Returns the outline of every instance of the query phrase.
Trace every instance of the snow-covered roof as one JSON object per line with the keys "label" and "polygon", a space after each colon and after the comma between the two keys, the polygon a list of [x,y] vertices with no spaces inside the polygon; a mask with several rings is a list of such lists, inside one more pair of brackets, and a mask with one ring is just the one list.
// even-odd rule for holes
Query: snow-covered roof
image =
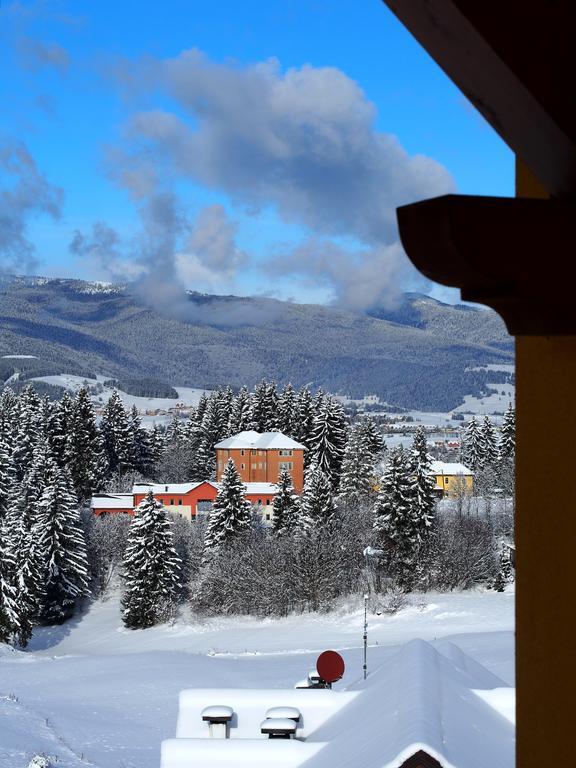
{"label": "snow-covered roof", "polygon": [[94,496],[91,499],[90,505],[92,509],[98,509],[102,508],[111,509],[124,509],[133,507],[133,495],[130,493],[122,493],[120,494],[113,494]]}
{"label": "snow-covered roof", "polygon": [[244,484],[246,490],[246,494],[253,495],[261,494],[266,495],[273,495],[277,493],[278,489],[277,485],[273,483],[261,482],[249,482]]}
{"label": "snow-covered roof", "polygon": [[437,461],[431,461],[431,467],[432,473],[438,475],[442,474],[447,475],[473,475],[474,473],[462,463],[452,463]]}
{"label": "snow-covered roof", "polygon": [[271,432],[259,433],[252,430],[248,430],[221,441],[214,446],[218,449],[256,449],[265,450],[272,449],[277,450],[296,449],[305,450],[305,446],[280,432]]}
{"label": "snow-covered roof", "polygon": [[184,495],[188,493],[204,483],[207,483],[217,488],[216,484],[210,481],[199,481],[201,482],[153,484],[145,483],[136,483],[133,487],[132,493],[137,494],[148,493],[151,489],[154,495],[161,494],[165,494]]}
{"label": "snow-covered roof", "polygon": [[[162,743],[161,768],[185,768],[190,765],[209,765],[213,768],[233,768],[237,766],[305,766],[309,768],[341,768],[358,764],[370,768],[397,768],[421,750],[446,768],[514,768],[513,689],[449,641],[432,644],[422,640],[413,640],[389,655],[385,663],[365,680],[356,681],[344,691],[316,690],[195,689],[181,692],[176,738]],[[269,741],[259,730],[265,711],[274,706],[295,706],[302,714],[295,740]],[[200,717],[201,710],[212,702],[231,706],[237,716],[227,739],[209,739],[207,726]]]}

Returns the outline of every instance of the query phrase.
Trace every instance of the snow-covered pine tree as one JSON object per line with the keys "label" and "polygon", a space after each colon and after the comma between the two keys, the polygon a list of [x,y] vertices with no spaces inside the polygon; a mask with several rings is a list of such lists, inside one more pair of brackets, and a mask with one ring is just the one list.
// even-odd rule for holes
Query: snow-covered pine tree
{"label": "snow-covered pine tree", "polygon": [[482,467],[484,463],[483,444],[480,428],[474,416],[473,415],[463,434],[462,447],[462,458],[465,465],[474,471],[476,471]]}
{"label": "snow-covered pine tree", "polygon": [[165,436],[167,443],[171,443],[173,444],[181,442],[183,435],[183,424],[177,413],[174,412],[166,429]]}
{"label": "snow-covered pine tree", "polygon": [[311,460],[311,450],[310,452],[314,417],[312,396],[308,387],[302,387],[299,391],[297,397],[296,415],[297,423],[296,434],[292,437],[305,446],[307,450],[304,453],[304,462],[305,468],[309,467]]}
{"label": "snow-covered pine tree", "polygon": [[171,524],[161,503],[156,500],[151,490],[137,508],[130,527],[123,565],[124,593],[122,599],[122,619],[125,626],[131,629],[144,629],[166,620],[172,615],[176,605],[181,560],[174,546]]}
{"label": "snow-covered pine tree", "polygon": [[228,426],[228,431],[231,436],[247,430],[250,423],[250,415],[251,411],[250,396],[247,388],[244,385],[238,392],[232,403],[230,418]]}
{"label": "snow-covered pine tree", "polygon": [[64,454],[65,464],[70,474],[76,496],[81,500],[89,499],[95,491],[101,489],[104,481],[106,461],[102,444],[102,437],[97,425],[93,406],[87,389],[83,386],[77,393],[66,416],[67,426],[67,434]]}
{"label": "snow-covered pine tree", "polygon": [[368,448],[375,462],[380,458],[382,454],[386,449],[385,441],[380,431],[373,418],[365,415],[358,421],[360,431],[364,434],[367,441]]}
{"label": "snow-covered pine tree", "polygon": [[115,388],[103,410],[100,428],[109,475],[115,472],[123,473],[133,469],[130,456],[131,452],[131,436],[126,412],[119,394]]}
{"label": "snow-covered pine tree", "polygon": [[14,635],[18,633],[20,626],[19,608],[16,591],[14,584],[15,569],[16,565],[6,542],[7,534],[5,521],[0,527],[0,643],[9,643]]}
{"label": "snow-covered pine tree", "polygon": [[487,467],[494,467],[497,462],[498,456],[498,448],[496,436],[494,428],[490,418],[486,415],[482,423],[480,430],[481,446],[482,462],[482,466]]}
{"label": "snow-covered pine tree", "polygon": [[18,404],[18,399],[14,392],[9,386],[5,386],[0,395],[0,438],[8,447],[11,451],[14,444],[18,422],[17,414]]}
{"label": "snow-covered pine tree", "polygon": [[[153,465],[151,441],[148,431],[141,426],[141,419],[137,407],[133,405],[128,416],[128,423],[131,442],[130,459],[132,466],[135,471],[139,472],[143,475],[147,475],[150,471]],[[186,437],[183,429],[182,437],[185,442]]]}
{"label": "snow-covered pine tree", "polygon": [[293,438],[298,432],[298,405],[295,393],[291,383],[287,383],[279,396],[276,420],[276,428],[282,433]]}
{"label": "snow-covered pine tree", "polygon": [[208,402],[208,397],[204,391],[200,396],[196,410],[195,417],[198,424],[200,424],[203,418],[206,407]]}
{"label": "snow-covered pine tree", "polygon": [[17,428],[14,440],[13,455],[17,479],[22,479],[30,469],[33,462],[35,449],[40,437],[40,400],[32,385],[27,385],[18,398],[17,419]]}
{"label": "snow-covered pine tree", "polygon": [[425,431],[422,427],[418,427],[414,436],[411,450],[410,463],[410,498],[415,532],[421,542],[426,538],[434,522],[436,501],[435,492],[435,479],[431,469],[432,458],[427,449],[427,440]]}
{"label": "snow-covered pine tree", "polygon": [[15,474],[13,462],[8,447],[2,438],[0,438],[0,527],[5,517],[8,509],[10,496],[12,492],[15,481]]}
{"label": "snow-covered pine tree", "polygon": [[369,436],[366,432],[362,422],[356,422],[351,429],[344,453],[342,465],[338,499],[346,506],[355,507],[364,502],[368,502],[373,494],[374,476],[374,456],[370,447]]}
{"label": "snow-covered pine tree", "polygon": [[515,454],[515,411],[511,402],[504,415],[500,432],[499,451],[499,456],[500,460],[513,459]]}
{"label": "snow-covered pine tree", "polygon": [[229,427],[234,399],[234,395],[230,386],[228,386],[223,390],[218,392],[218,405],[219,419],[218,440],[220,440],[230,436]]}
{"label": "snow-covered pine tree", "polygon": [[165,435],[165,430],[159,425],[155,423],[152,428],[150,438],[152,455],[154,464],[157,464],[160,460],[166,444]]}
{"label": "snow-covered pine tree", "polygon": [[216,472],[215,444],[220,441],[221,427],[221,412],[219,399],[217,393],[212,393],[207,402],[201,424],[198,445],[194,457],[193,465],[191,469],[191,478],[198,481],[214,479]]}
{"label": "snow-covered pine tree", "polygon": [[379,492],[373,509],[374,519],[373,527],[379,543],[387,554],[389,568],[403,586],[409,587],[417,566],[417,551],[419,539],[412,512],[410,481],[411,468],[408,455],[400,448],[390,452],[385,471],[381,479]]}
{"label": "snow-covered pine tree", "polygon": [[251,524],[251,507],[245,496],[245,488],[243,483],[232,459],[229,459],[224,470],[217,495],[208,518],[204,541],[205,563],[216,552],[224,546],[226,542],[249,529]]}
{"label": "snow-covered pine tree", "polygon": [[44,490],[38,503],[38,511],[32,532],[37,544],[40,561],[44,578],[44,593],[38,616],[39,622],[43,624],[59,624],[72,616],[78,599],[89,594],[88,585],[88,565],[85,540],[77,500],[70,475],[65,468],[56,467],[51,482]]}
{"label": "snow-covered pine tree", "polygon": [[300,500],[299,529],[302,533],[309,533],[325,527],[332,523],[336,512],[331,481],[329,476],[323,471],[321,467],[312,465],[307,472],[303,491]]}
{"label": "snow-covered pine tree", "polygon": [[36,615],[38,600],[43,593],[39,572],[35,565],[35,547],[30,533],[26,534],[20,509],[17,504],[18,487],[14,487],[12,491],[4,518],[0,527],[0,641],[8,642],[10,637],[24,648],[27,644],[32,632],[33,621]]}
{"label": "snow-covered pine tree", "polygon": [[329,478],[333,488],[337,490],[340,477],[341,467],[346,439],[346,421],[343,409],[340,403],[331,397],[323,397],[319,409],[314,418],[312,433],[310,443],[310,463],[321,469]]}
{"label": "snow-covered pine tree", "polygon": [[49,429],[49,440],[53,455],[58,464],[62,466],[67,463],[66,449],[70,433],[70,420],[73,407],[73,401],[66,390],[61,399],[55,402],[51,413]]}
{"label": "snow-covered pine tree", "polygon": [[298,498],[295,493],[290,473],[285,467],[280,472],[277,484],[278,489],[273,502],[273,531],[280,536],[293,533],[299,527],[299,507]]}
{"label": "snow-covered pine tree", "polygon": [[254,430],[260,433],[271,431],[276,428],[276,423],[278,400],[278,396],[275,381],[269,382],[263,380],[254,387],[251,399],[251,407],[249,429]]}

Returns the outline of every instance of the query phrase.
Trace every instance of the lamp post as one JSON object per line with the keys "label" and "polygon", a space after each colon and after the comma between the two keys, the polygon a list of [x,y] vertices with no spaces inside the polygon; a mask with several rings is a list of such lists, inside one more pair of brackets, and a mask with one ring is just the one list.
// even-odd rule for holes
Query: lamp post
{"label": "lamp post", "polygon": [[[367,641],[368,637],[367,610],[369,595],[369,591],[364,594],[364,615],[363,638],[364,659],[363,660],[363,676],[365,680],[367,677]],[[363,555],[365,559],[366,568],[369,569],[370,558],[378,558],[384,556],[384,550],[367,546],[363,551]],[[368,585],[368,590],[370,590],[370,581],[368,577],[367,583]]]}

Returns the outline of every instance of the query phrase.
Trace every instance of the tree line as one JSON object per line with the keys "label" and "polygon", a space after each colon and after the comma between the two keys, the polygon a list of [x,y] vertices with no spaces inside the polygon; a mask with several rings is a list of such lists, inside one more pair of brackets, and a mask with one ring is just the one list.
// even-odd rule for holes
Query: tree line
{"label": "tree line", "polygon": [[[244,611],[235,584],[228,587],[236,596],[219,603],[223,576],[233,561],[244,576],[265,581],[252,598],[253,606],[281,578],[280,563],[293,577],[291,592],[285,584],[283,593],[294,598],[280,604],[312,609],[357,587],[363,567],[354,542],[372,543],[383,551],[376,570],[403,590],[424,588],[432,573],[447,572],[445,567],[422,565],[439,559],[449,531],[436,514],[425,432],[418,430],[410,451],[389,451],[383,473],[378,468],[386,447],[372,419],[362,418],[349,425],[339,402],[321,391],[293,390],[289,384],[279,392],[273,382],[262,382],[251,393],[244,387],[235,394],[229,388],[204,395],[188,420],[174,418],[166,428],[143,429],[136,408],[125,409],[117,392],[113,392],[98,422],[86,388],[52,403],[29,387],[17,395],[7,387],[0,397],[0,640],[13,640],[25,647],[35,624],[51,624],[69,619],[83,597],[103,591],[120,571],[123,575],[123,619],[127,626],[148,626],[169,616],[184,597],[200,610],[219,605]],[[93,493],[106,489],[118,491],[136,478],[169,482],[214,478],[215,469],[214,443],[243,429],[280,430],[307,446],[304,493],[297,498],[288,471],[281,474],[274,503],[272,530],[265,528],[245,500],[243,486],[232,462],[226,468],[216,502],[205,526],[171,518],[153,497],[146,497],[133,519],[97,520],[82,511]],[[482,538],[488,574],[495,562],[493,535],[484,535],[483,523],[458,522],[457,527]],[[513,460],[513,413],[510,409],[499,439],[498,462]],[[241,569],[237,561],[244,548],[247,558]],[[270,594],[263,602],[272,606]]]}

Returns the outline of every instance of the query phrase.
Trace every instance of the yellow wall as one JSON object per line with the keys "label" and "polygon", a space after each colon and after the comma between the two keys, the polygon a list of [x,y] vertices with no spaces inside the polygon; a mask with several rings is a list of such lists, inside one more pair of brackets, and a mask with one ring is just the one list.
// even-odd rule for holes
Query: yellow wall
{"label": "yellow wall", "polygon": [[449,496],[456,496],[462,493],[467,494],[472,494],[473,490],[473,475],[460,475],[438,474],[436,476],[435,474],[437,486],[443,489],[444,495]]}

